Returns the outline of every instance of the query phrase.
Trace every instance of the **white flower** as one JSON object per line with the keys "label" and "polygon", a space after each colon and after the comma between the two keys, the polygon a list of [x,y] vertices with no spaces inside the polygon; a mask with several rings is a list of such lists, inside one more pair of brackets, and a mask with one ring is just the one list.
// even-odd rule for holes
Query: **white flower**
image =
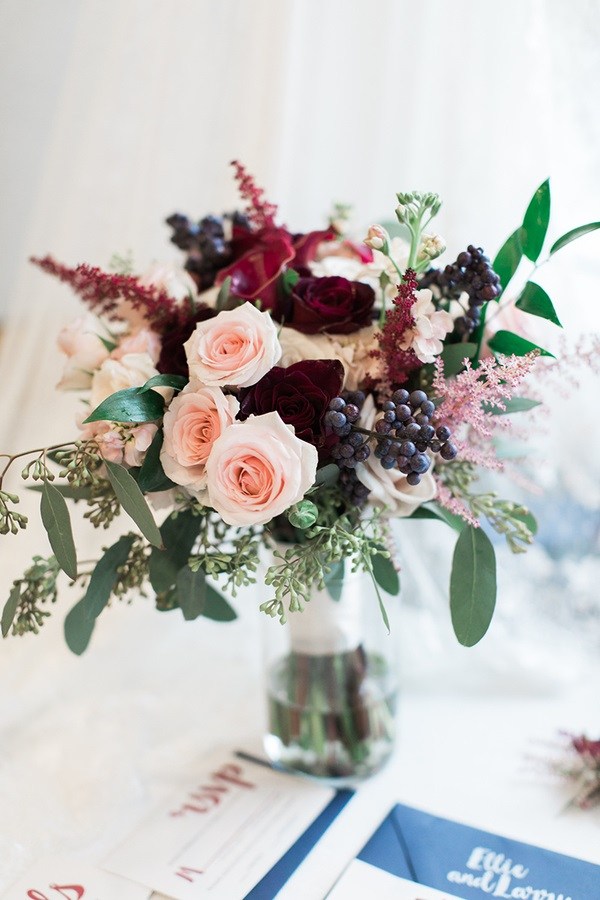
{"label": "white flower", "polygon": [[62,377],[57,387],[63,390],[80,390],[89,388],[92,380],[93,371],[98,368],[110,353],[99,336],[104,330],[100,320],[90,313],[79,317],[61,330],[58,336],[58,345],[61,350],[68,358]]}
{"label": "white flower", "polygon": [[443,349],[443,340],[448,332],[453,330],[453,320],[449,313],[442,311],[436,311],[433,303],[431,290],[425,288],[415,292],[416,301],[410,309],[415,322],[414,327],[406,331],[402,340],[399,345],[402,350],[412,349],[420,360],[425,363],[433,363],[435,358]]}
{"label": "white flower", "polygon": [[373,324],[349,334],[322,334],[306,335],[290,327],[280,328],[279,339],[282,349],[282,355],[278,365],[286,367],[302,360],[311,359],[336,359],[344,366],[344,388],[348,390],[356,390],[360,388],[368,376],[376,377],[382,374],[380,360],[372,357],[370,353],[379,347],[376,337],[378,329]]}
{"label": "white flower", "polygon": [[192,277],[186,270],[171,264],[157,264],[151,266],[139,279],[140,284],[147,287],[152,286],[159,290],[163,290],[174,299],[180,301],[187,299],[190,295],[195,298],[197,294],[197,287]]}
{"label": "white flower", "polygon": [[441,236],[433,233],[422,233],[417,259],[420,262],[426,259],[433,260],[442,254],[446,248],[446,244]]}
{"label": "white flower", "polygon": [[[420,505],[433,499],[436,495],[436,485],[430,470],[422,475],[420,483],[414,486],[408,484],[406,476],[396,468],[384,469],[372,452],[366,462],[358,464],[355,471],[359,479],[371,492],[368,498],[369,503],[385,508],[392,517],[407,517]],[[373,431],[376,419],[380,415],[375,406],[372,395],[368,394],[362,409],[359,421],[359,426]]]}
{"label": "white flower", "polygon": [[384,254],[388,252],[390,238],[388,232],[380,225],[371,225],[368,230],[367,236],[364,240],[365,244],[372,249],[383,252]]}
{"label": "white flower", "polygon": [[149,379],[159,373],[153,364],[152,359],[147,352],[125,354],[119,359],[107,358],[93,376],[90,395],[90,410],[95,409],[102,401],[115,392],[127,388],[141,386]]}

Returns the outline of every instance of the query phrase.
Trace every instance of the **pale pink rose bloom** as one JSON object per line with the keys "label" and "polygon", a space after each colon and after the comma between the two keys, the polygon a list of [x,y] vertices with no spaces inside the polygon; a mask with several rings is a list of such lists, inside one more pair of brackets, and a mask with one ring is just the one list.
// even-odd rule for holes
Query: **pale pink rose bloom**
{"label": "pale pink rose bloom", "polygon": [[153,364],[156,364],[159,358],[161,350],[161,344],[159,335],[148,328],[141,328],[141,329],[125,337],[119,342],[117,347],[112,351],[110,355],[112,359],[121,359],[126,355],[130,354],[147,353]]}
{"label": "pale pink rose bloom", "polygon": [[432,291],[426,288],[415,292],[416,301],[410,309],[415,322],[414,327],[406,331],[402,341],[398,344],[402,350],[412,349],[420,360],[425,363],[434,362],[435,357],[443,351],[442,339],[453,329],[453,320],[450,314],[444,311],[436,311],[432,299]]}
{"label": "pale pink rose bloom", "polygon": [[81,440],[96,440],[101,456],[106,460],[131,467],[141,466],[146,452],[158,430],[156,425],[148,423],[133,425],[104,421],[87,423],[82,426]]}
{"label": "pale pink rose bloom", "polygon": [[348,390],[358,390],[369,376],[376,378],[383,374],[383,363],[370,354],[379,347],[376,335],[378,331],[377,326],[367,326],[350,334],[321,334],[307,335],[288,327],[280,328],[279,339],[282,349],[282,356],[278,364],[287,367],[302,360],[311,359],[336,359],[344,366],[344,388]]}
{"label": "pale pink rose bloom", "polygon": [[253,385],[275,365],[281,356],[281,348],[277,335],[277,329],[268,312],[262,312],[248,302],[232,310],[222,311],[215,317],[197,324],[196,329],[184,345],[191,377],[208,386],[219,387],[230,385],[242,387]]}
{"label": "pale pink rose bloom", "polygon": [[109,352],[99,336],[105,330],[101,322],[90,313],[79,317],[60,330],[57,341],[60,350],[67,355],[68,359],[61,379],[57,387],[64,390],[82,390],[89,389],[92,379],[92,374],[108,356]]}
{"label": "pale pink rose bloom", "polygon": [[[195,298],[197,294],[197,289],[195,283],[187,271],[171,264],[154,264],[144,273],[138,277],[138,282],[145,287],[155,287],[158,291],[163,290],[171,297],[180,302],[185,301],[190,295]],[[142,310],[135,308],[129,301],[122,298],[117,303],[116,314],[129,324],[130,329],[134,331],[147,326],[148,321],[143,314]]]}
{"label": "pale pink rose bloom", "polygon": [[264,524],[302,499],[306,491],[314,484],[317,465],[317,452],[314,446],[297,438],[292,427],[285,424],[275,411],[259,416],[250,416],[245,422],[229,426],[215,443],[207,463],[208,504],[215,509],[227,524],[237,526]]}
{"label": "pale pink rose bloom", "polygon": [[[359,479],[371,492],[368,498],[369,503],[382,507],[393,517],[407,517],[420,505],[433,499],[437,492],[436,483],[430,470],[422,475],[420,483],[414,486],[408,484],[406,476],[396,468],[386,470],[381,466],[380,461],[371,454],[365,463],[359,463],[355,470]],[[360,426],[369,430],[374,430],[375,421],[380,415],[375,406],[372,395],[368,394],[364,404],[359,421]]]}
{"label": "pale pink rose bloom", "polygon": [[161,460],[165,473],[173,482],[194,491],[203,491],[206,485],[206,464],[214,443],[226,428],[232,424],[239,409],[239,402],[232,396],[226,395],[218,388],[206,387],[192,380],[171,403],[164,416],[164,441],[161,453]]}
{"label": "pale pink rose bloom", "polygon": [[115,392],[124,389],[143,385],[149,379],[158,373],[152,362],[151,357],[146,353],[134,353],[125,355],[120,359],[107,358],[93,376],[90,395],[90,410],[95,409],[102,401]]}
{"label": "pale pink rose bloom", "polygon": [[157,426],[151,423],[142,423],[140,425],[128,428],[125,434],[125,442],[123,458],[124,463],[131,467],[137,467],[142,465],[147,451],[158,430]]}

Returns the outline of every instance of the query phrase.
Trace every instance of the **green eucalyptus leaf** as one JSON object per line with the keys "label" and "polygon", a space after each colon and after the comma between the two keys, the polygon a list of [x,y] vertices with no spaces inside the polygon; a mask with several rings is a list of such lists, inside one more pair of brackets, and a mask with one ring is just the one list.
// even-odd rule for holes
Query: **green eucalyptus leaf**
{"label": "green eucalyptus leaf", "polygon": [[525,312],[548,320],[561,327],[561,323],[558,318],[552,302],[550,298],[543,288],[534,282],[528,281],[520,295],[516,301],[515,306]]}
{"label": "green eucalyptus leaf", "polygon": [[331,463],[324,466],[316,471],[315,485],[325,485],[330,486],[338,482],[340,472],[339,468],[335,463]]}
{"label": "green eucalyptus leaf", "polygon": [[85,598],[82,598],[70,611],[67,615],[64,622],[64,634],[67,645],[71,651],[77,655],[81,655],[84,652],[88,645],[95,626],[95,618],[88,616],[86,611]]}
{"label": "green eucalyptus leaf", "polygon": [[215,309],[219,312],[225,308],[231,293],[231,286],[232,280],[231,276],[227,276],[221,285],[215,303]]}
{"label": "green eucalyptus leaf", "polygon": [[[70,484],[59,484],[53,483],[53,487],[66,499],[71,499],[75,502],[82,500],[87,500],[91,495],[91,489],[86,486],[82,486],[78,487]],[[28,490],[40,493],[44,490],[43,485],[28,485]]]}
{"label": "green eucalyptus leaf", "polygon": [[512,514],[514,518],[524,523],[532,535],[537,534],[538,524],[534,515],[529,510],[525,510],[522,512],[513,512]]}
{"label": "green eucalyptus leaf", "polygon": [[233,608],[223,596],[216,590],[211,585],[207,584],[206,589],[206,600],[203,611],[203,616],[212,620],[222,622],[228,622],[237,619],[237,614]]}
{"label": "green eucalyptus leaf", "polygon": [[166,552],[153,547],[149,559],[149,580],[153,590],[158,594],[166,592],[175,585],[180,567]]}
{"label": "green eucalyptus leaf", "polygon": [[58,563],[63,571],[74,581],[77,577],[77,559],[69,512],[66,502],[60,491],[45,479],[42,488],[41,504],[40,506],[42,522],[47,532],[51,547]]}
{"label": "green eucalyptus leaf", "polygon": [[521,241],[524,255],[533,262],[537,261],[543,247],[548,227],[550,215],[550,187],[549,178],[542,183],[533,196],[525,214],[521,231]]}
{"label": "green eucalyptus leaf", "polygon": [[391,559],[383,556],[379,553],[374,553],[371,557],[371,561],[373,576],[380,587],[387,593],[391,595],[398,595],[400,587],[399,575]]}
{"label": "green eucalyptus leaf", "polygon": [[500,353],[506,355],[510,355],[523,356],[532,351],[538,350],[542,356],[548,356],[554,358],[554,354],[549,351],[542,348],[538,345],[525,339],[518,335],[505,330],[499,330],[488,342],[489,348],[495,353]]}
{"label": "green eucalyptus leaf", "polygon": [[332,565],[329,572],[324,577],[324,581],[327,592],[332,599],[337,602],[341,599],[345,569],[345,560],[341,559]]}
{"label": "green eucalyptus leaf", "polygon": [[477,344],[466,342],[446,345],[440,356],[444,366],[444,376],[450,376],[458,374],[463,368],[463,362],[465,358],[469,359],[473,359],[477,351]]}
{"label": "green eucalyptus leaf", "polygon": [[521,243],[521,229],[519,228],[509,237],[499,251],[494,260],[493,265],[493,269],[500,279],[502,290],[505,290],[516,271],[522,258],[523,254]]}
{"label": "green eucalyptus leaf", "polygon": [[600,228],[600,222],[593,222],[576,227],[563,235],[555,241],[550,250],[550,255],[552,255],[568,244],[586,234],[594,231]]}
{"label": "green eucalyptus leaf", "polygon": [[494,612],[496,597],[496,562],[494,548],[484,531],[471,525],[466,525],[458,538],[453,557],[450,585],[450,608],[453,627],[458,641],[465,646],[472,646],[480,641],[488,629]]}
{"label": "green eucalyptus leaf", "polygon": [[128,423],[141,423],[154,421],[162,416],[164,411],[164,397],[152,390],[142,392],[138,386],[117,391],[100,403],[84,421],[86,423],[97,421],[112,421]]}
{"label": "green eucalyptus leaf", "polygon": [[182,611],[184,618],[189,621],[196,619],[203,614],[207,594],[205,573],[200,567],[194,572],[187,564],[177,573],[176,585],[178,604]]}
{"label": "green eucalyptus leaf", "polygon": [[114,544],[106,550],[102,558],[98,561],[90,578],[86,592],[80,603],[82,607],[82,611],[88,619],[94,619],[98,617],[107,604],[118,578],[118,570],[126,562],[135,539],[134,535],[128,534],[123,536]]}
{"label": "green eucalyptus leaf", "polygon": [[461,532],[465,524],[465,520],[460,516],[451,512],[443,507],[433,502],[429,502],[417,507],[414,511],[408,518],[411,519],[431,519],[441,521],[458,531]]}
{"label": "green eucalyptus leaf", "polygon": [[149,507],[137,483],[125,468],[106,459],[105,464],[110,482],[121,505],[134,521],[150,543],[157,547],[162,548],[162,538]]}
{"label": "green eucalyptus leaf", "polygon": [[169,387],[180,392],[185,387],[188,382],[187,378],[183,376],[166,374],[159,374],[150,378],[144,385],[137,389],[141,395],[155,387]]}
{"label": "green eucalyptus leaf", "polygon": [[160,527],[160,532],[165,549],[152,548],[149,564],[149,577],[153,590],[157,593],[163,593],[175,585],[178,573],[187,563],[198,535],[202,520],[200,516],[194,514],[192,510],[186,509],[171,515],[167,517]]}
{"label": "green eucalyptus leaf", "polygon": [[13,585],[3,610],[0,624],[3,637],[7,637],[8,634],[13,622],[20,599],[21,585],[18,583]]}
{"label": "green eucalyptus leaf", "polygon": [[534,400],[529,398],[514,397],[504,401],[505,410],[498,407],[492,407],[488,410],[494,415],[506,415],[524,411],[528,411],[542,404],[541,401]]}
{"label": "green eucalyptus leaf", "polygon": [[147,451],[142,465],[137,476],[137,483],[141,491],[144,493],[164,491],[176,486],[166,475],[161,462],[160,455],[164,438],[164,432],[159,427]]}

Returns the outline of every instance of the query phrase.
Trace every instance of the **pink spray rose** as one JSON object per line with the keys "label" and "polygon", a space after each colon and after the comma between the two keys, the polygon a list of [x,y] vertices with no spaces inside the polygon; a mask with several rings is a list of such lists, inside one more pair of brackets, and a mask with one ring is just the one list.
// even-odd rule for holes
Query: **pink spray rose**
{"label": "pink spray rose", "polygon": [[314,483],[318,456],[315,447],[297,438],[292,427],[285,424],[276,411],[258,416],[251,416],[242,423],[232,425],[225,430],[215,443],[206,465],[208,502],[228,525],[258,525],[266,523],[300,500]]}
{"label": "pink spray rose", "polygon": [[247,302],[232,310],[222,311],[215,317],[198,323],[195,330],[185,344],[190,376],[207,386],[222,387],[229,385],[244,387],[254,384],[276,364],[282,353],[277,334],[277,329],[268,312],[260,312],[252,303]]}
{"label": "pink spray rose", "polygon": [[58,389],[69,390],[82,390],[90,388],[93,371],[98,368],[110,353],[99,336],[104,329],[99,320],[93,314],[87,314],[77,318],[67,326],[63,327],[58,336],[58,345],[60,349],[68,358],[63,375],[58,385]]}
{"label": "pink spray rose", "polygon": [[206,387],[192,380],[171,403],[164,416],[164,441],[161,453],[161,460],[165,473],[173,482],[194,491],[202,491],[206,486],[206,464],[214,443],[234,420],[240,406],[236,398],[226,395],[218,388]]}

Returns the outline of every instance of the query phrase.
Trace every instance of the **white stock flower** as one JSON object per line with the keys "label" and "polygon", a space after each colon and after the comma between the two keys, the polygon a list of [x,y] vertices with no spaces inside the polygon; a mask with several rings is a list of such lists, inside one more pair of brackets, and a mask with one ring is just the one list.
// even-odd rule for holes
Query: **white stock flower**
{"label": "white stock flower", "polygon": [[399,345],[402,350],[412,349],[420,360],[425,363],[431,363],[443,350],[443,340],[448,332],[453,330],[453,320],[451,315],[444,311],[437,311],[433,303],[431,290],[425,288],[415,292],[416,301],[410,309],[416,325],[406,331],[402,340]]}

